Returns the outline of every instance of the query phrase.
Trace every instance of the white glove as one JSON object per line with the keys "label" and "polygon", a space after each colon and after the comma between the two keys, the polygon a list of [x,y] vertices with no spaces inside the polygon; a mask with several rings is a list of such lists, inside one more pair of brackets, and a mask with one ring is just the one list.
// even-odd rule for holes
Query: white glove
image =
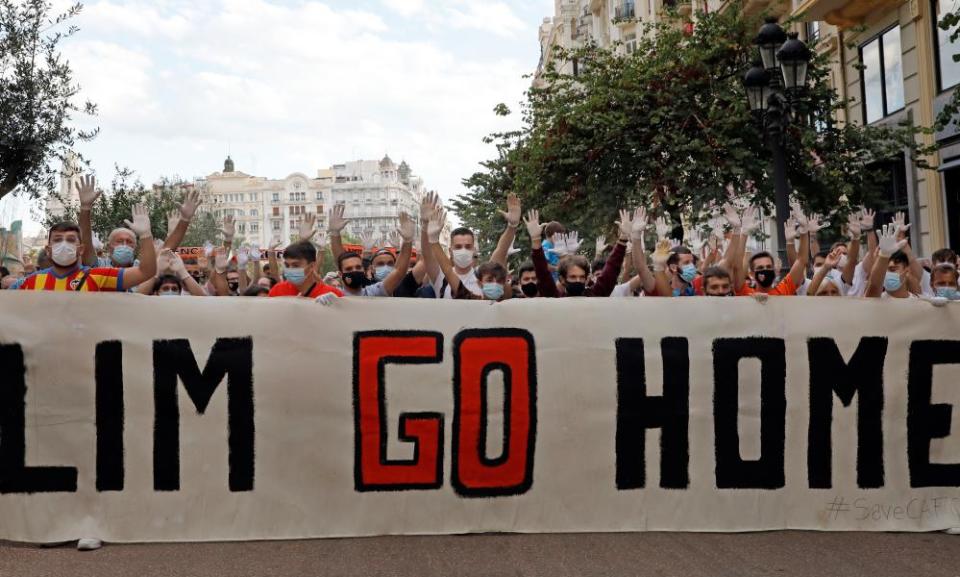
{"label": "white glove", "polygon": [[567,235],[559,233],[555,235],[553,240],[554,248],[548,251],[562,258],[569,254],[568,247]]}
{"label": "white glove", "polygon": [[671,227],[665,217],[658,217],[655,222],[655,227],[658,237],[658,239],[662,240],[667,238],[671,230]]}
{"label": "white glove", "polygon": [[566,237],[566,248],[568,254],[577,254],[580,249],[582,243],[579,238],[579,233],[575,231],[571,231]]}
{"label": "white glove", "polygon": [[315,302],[328,307],[333,305],[339,297],[335,294],[331,292],[332,293],[326,293],[316,297]]}
{"label": "white glove", "polygon": [[184,201],[181,205],[179,211],[180,217],[182,221],[190,222],[195,214],[198,208],[202,203],[202,198],[200,192],[196,190],[190,192],[185,196]]}
{"label": "white glove", "polygon": [[133,221],[125,220],[127,227],[131,230],[141,239],[152,237],[151,231],[151,227],[148,210],[146,206],[142,204],[137,204],[132,207],[132,215]]}
{"label": "white glove", "polygon": [[316,221],[316,214],[310,213],[305,214],[298,227],[299,241],[310,241],[316,233],[315,225]]}
{"label": "white glove", "polygon": [[238,249],[236,254],[238,267],[242,269],[246,267],[249,261],[250,254],[249,248],[245,247],[240,247],[242,248]]}
{"label": "white glove", "polygon": [[[412,242],[416,229],[414,220],[406,212],[401,212],[399,218],[399,227],[397,231],[403,242],[408,243]],[[401,246],[394,245],[394,247],[399,249]]]}
{"label": "white glove", "polygon": [[373,251],[372,250],[376,243],[375,231],[371,228],[372,229],[367,229],[361,232],[360,237],[362,247],[365,252]]}
{"label": "white glove", "polygon": [[892,223],[882,227],[878,233],[878,245],[879,255],[885,258],[889,258],[895,253],[907,245],[907,239],[897,240],[898,232],[898,225]]}
{"label": "white glove", "polygon": [[510,228],[517,228],[520,223],[522,214],[521,209],[521,203],[516,194],[511,192],[507,197],[507,211],[499,211],[500,213],[505,219]]}
{"label": "white glove", "polygon": [[93,175],[81,176],[74,185],[79,197],[81,209],[91,209],[101,194],[101,191],[97,190],[95,178]]}
{"label": "white glove", "polygon": [[508,257],[512,256],[521,252],[521,249],[517,248],[515,248],[514,243],[515,245],[515,241],[513,242],[512,242],[510,247],[507,252]]}
{"label": "white glove", "polygon": [[530,209],[527,214],[527,217],[524,221],[528,231],[531,240],[540,240],[542,236],[542,227],[540,223],[540,218],[539,211],[535,209]]}
{"label": "white glove", "polygon": [[210,241],[204,242],[203,251],[205,257],[209,258],[213,255],[214,249],[214,245]]}
{"label": "white glove", "polygon": [[430,218],[427,231],[428,233],[428,239],[431,244],[439,244],[441,235],[446,221],[446,216],[445,211],[439,203],[434,207],[434,211]]}
{"label": "white glove", "polygon": [[328,217],[328,232],[332,235],[340,234],[350,221],[350,220],[344,218],[345,205],[339,204],[333,207],[329,212]]}
{"label": "white glove", "polygon": [[862,207],[860,214],[860,222],[862,231],[866,231],[873,230],[875,219],[875,211]]}

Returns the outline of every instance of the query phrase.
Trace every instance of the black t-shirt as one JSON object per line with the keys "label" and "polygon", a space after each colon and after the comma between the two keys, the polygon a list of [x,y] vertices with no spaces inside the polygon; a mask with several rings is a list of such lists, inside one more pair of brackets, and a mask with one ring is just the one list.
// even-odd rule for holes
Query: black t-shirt
{"label": "black t-shirt", "polygon": [[399,298],[417,298],[417,292],[421,285],[416,281],[412,272],[408,272],[404,277],[398,287],[394,292],[394,297]]}

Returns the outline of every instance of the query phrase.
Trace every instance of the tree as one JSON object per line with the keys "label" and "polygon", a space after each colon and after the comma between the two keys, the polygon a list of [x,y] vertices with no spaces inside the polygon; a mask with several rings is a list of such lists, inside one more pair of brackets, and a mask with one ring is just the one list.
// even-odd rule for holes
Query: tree
{"label": "tree", "polygon": [[[463,181],[469,192],[453,203],[463,223],[479,231],[482,238],[494,239],[502,224],[493,217],[509,191],[515,191],[527,205],[539,207],[546,219],[559,220],[586,236],[608,234],[620,208],[641,204],[679,223],[699,221],[711,205],[727,200],[725,186],[731,182],[756,205],[772,209],[774,195],[769,150],[747,104],[742,78],[757,54],[753,41],[762,20],[746,16],[736,3],[724,11],[697,14],[695,33],[686,33],[672,21],[646,25],[633,54],[590,46],[573,51],[558,51],[555,61],[578,59],[578,75],[565,74],[550,66],[544,74],[545,86],[531,88],[523,107],[523,126],[520,130],[490,135],[486,142],[496,143],[497,157],[482,164],[484,169]],[[809,68],[810,85],[798,105],[798,115],[787,133],[788,173],[800,201],[813,211],[827,213],[870,202],[879,195],[884,176],[870,164],[912,150],[918,166],[925,166],[916,136],[924,129],[911,126],[879,127],[832,123],[833,113],[847,105],[828,84],[827,55],[816,55]],[[496,114],[510,114],[502,104]]]}
{"label": "tree", "polygon": [[53,189],[58,173],[52,166],[59,166],[75,143],[91,140],[99,130],[85,131],[73,129],[69,124],[76,112],[95,116],[97,107],[89,101],[79,105],[75,100],[80,88],[74,83],[69,63],[63,59],[59,51],[59,43],[79,31],[73,24],[64,30],[65,23],[81,12],[82,4],[76,3],[59,15],[51,15],[52,4],[45,0],[0,0],[0,199],[14,191],[20,191],[33,198],[39,197],[42,192]]}
{"label": "tree", "polygon": [[[102,241],[106,241],[111,231],[125,226],[124,221],[131,218],[132,207],[137,204],[146,204],[149,210],[153,235],[159,239],[166,238],[168,225],[167,215],[180,206],[190,185],[178,178],[164,178],[150,189],[146,188],[141,181],[135,178],[133,172],[127,168],[115,167],[115,174],[111,182],[110,190],[103,193],[97,201],[91,213],[93,231]],[[220,232],[220,223],[211,212],[203,211],[202,207],[191,223],[181,246],[200,247],[206,242],[217,243]],[[46,211],[43,217],[44,226],[48,228],[58,221],[67,220],[76,221],[80,207],[56,193],[51,193],[64,205],[64,215],[55,216]]]}

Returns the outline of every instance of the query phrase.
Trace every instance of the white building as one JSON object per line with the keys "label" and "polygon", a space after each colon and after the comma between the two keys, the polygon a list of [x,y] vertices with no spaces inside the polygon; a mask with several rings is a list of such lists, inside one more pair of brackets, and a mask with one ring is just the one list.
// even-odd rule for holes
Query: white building
{"label": "white building", "polygon": [[237,223],[237,233],[246,243],[267,247],[275,237],[287,242],[296,236],[299,224],[305,214],[318,214],[318,227],[324,231],[327,226],[327,213],[334,204],[345,204],[345,215],[350,221],[344,233],[357,239],[363,231],[372,230],[379,236],[385,236],[398,228],[400,212],[405,212],[419,222],[419,203],[426,191],[422,179],[414,175],[406,161],[397,166],[388,155],[381,160],[361,160],[348,162],[317,171],[316,177],[311,178],[302,173],[294,173],[281,180],[252,176],[236,170],[233,160],[228,157],[221,172],[214,173],[196,182],[204,192],[204,207],[218,218],[233,216]]}
{"label": "white building", "polygon": [[65,205],[69,205],[79,209],[79,196],[76,186],[83,171],[80,160],[75,153],[69,152],[61,168],[59,198],[52,195],[47,196],[45,208],[53,219],[62,219],[66,214]]}

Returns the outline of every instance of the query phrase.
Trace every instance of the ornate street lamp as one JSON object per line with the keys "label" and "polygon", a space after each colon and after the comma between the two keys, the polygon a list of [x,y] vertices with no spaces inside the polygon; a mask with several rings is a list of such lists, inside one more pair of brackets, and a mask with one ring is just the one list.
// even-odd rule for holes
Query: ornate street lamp
{"label": "ornate street lamp", "polygon": [[791,32],[787,41],[777,53],[777,57],[784,82],[784,86],[787,90],[806,87],[806,83],[808,66],[811,59],[811,52],[803,42],[799,40],[797,32]]}
{"label": "ornate street lamp", "polygon": [[778,24],[777,18],[773,17],[767,17],[755,40],[755,44],[759,47],[760,53],[764,68],[771,71],[777,69],[777,53],[788,39],[787,35],[783,28]]}
{"label": "ornate street lamp", "polygon": [[[806,86],[808,67],[811,57],[810,51],[795,33],[787,34],[774,18],[767,18],[754,41],[760,52],[762,65],[757,62],[745,75],[743,81],[751,111],[760,119],[772,155],[777,223],[778,251],[782,266],[786,269],[788,264],[784,231],[789,209],[789,196],[791,189],[787,176],[785,137],[787,128],[793,115],[793,106],[802,94],[800,90]],[[789,94],[784,96],[783,88]]]}

